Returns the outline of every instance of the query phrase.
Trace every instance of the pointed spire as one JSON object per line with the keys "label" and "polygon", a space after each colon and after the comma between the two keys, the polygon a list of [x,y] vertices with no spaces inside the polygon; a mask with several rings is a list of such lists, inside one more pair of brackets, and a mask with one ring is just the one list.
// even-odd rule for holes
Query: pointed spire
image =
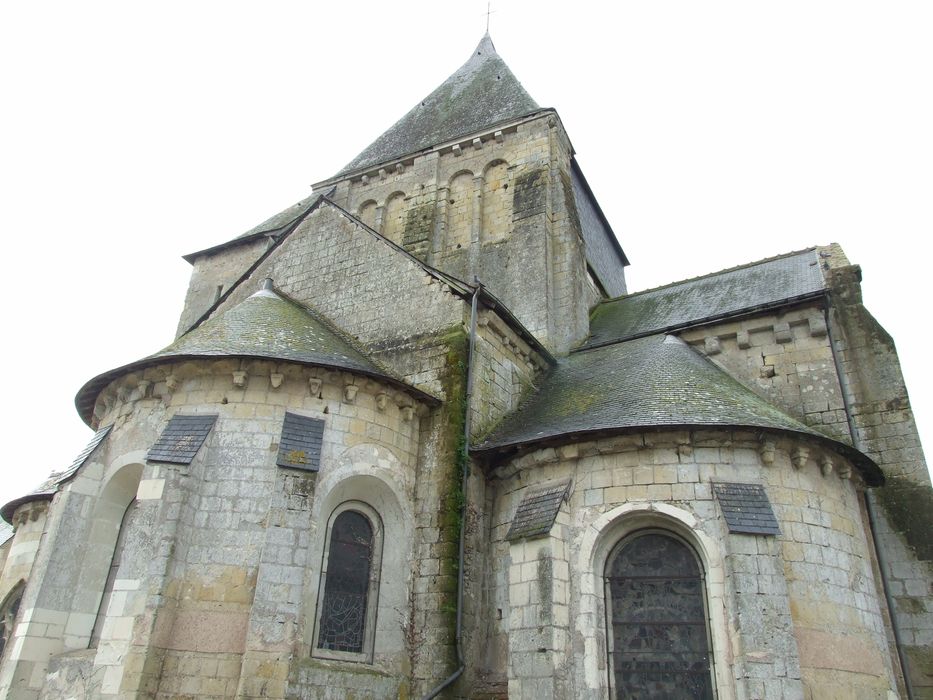
{"label": "pointed spire", "polygon": [[540,109],[498,54],[488,32],[481,39],[468,61],[346,166],[338,175],[374,166],[430,147],[436,144],[466,136],[498,123],[526,116]]}

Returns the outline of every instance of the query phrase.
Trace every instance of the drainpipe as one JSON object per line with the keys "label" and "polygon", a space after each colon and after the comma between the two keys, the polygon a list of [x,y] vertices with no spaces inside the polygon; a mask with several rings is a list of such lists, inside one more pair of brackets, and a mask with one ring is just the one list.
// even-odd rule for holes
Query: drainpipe
{"label": "drainpipe", "polygon": [[471,314],[467,368],[467,383],[465,400],[464,435],[464,448],[466,452],[463,460],[461,478],[461,492],[460,527],[458,557],[458,576],[455,645],[458,666],[456,670],[428,693],[423,700],[432,700],[460,677],[465,669],[462,644],[463,593],[464,583],[466,516],[466,503],[467,483],[469,472],[469,448],[471,440],[471,411],[474,377],[474,356],[477,321],[478,301],[483,287],[478,278],[474,278],[475,288],[471,305]]}
{"label": "drainpipe", "polygon": [[[867,489],[863,495],[873,547],[877,558],[883,592],[891,623],[897,655],[900,665],[908,700],[914,700],[915,696],[910,678],[908,661],[903,650],[902,641],[894,603],[886,573],[886,557],[877,535],[876,517],[872,500]],[[864,453],[859,435],[855,427],[852,414],[848,380],[843,371],[834,338],[830,309],[830,296],[827,292],[824,309],[827,332],[836,373],[839,378],[842,397],[851,441],[854,447]]]}

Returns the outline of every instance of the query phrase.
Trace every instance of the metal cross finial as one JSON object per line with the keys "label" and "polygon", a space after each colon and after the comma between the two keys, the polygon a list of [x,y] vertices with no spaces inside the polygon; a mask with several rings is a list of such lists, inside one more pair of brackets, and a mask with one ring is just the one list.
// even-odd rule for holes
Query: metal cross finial
{"label": "metal cross finial", "polygon": [[486,27],[486,33],[489,34],[490,16],[494,11],[491,10],[491,2],[487,2],[487,7],[486,20],[487,18]]}

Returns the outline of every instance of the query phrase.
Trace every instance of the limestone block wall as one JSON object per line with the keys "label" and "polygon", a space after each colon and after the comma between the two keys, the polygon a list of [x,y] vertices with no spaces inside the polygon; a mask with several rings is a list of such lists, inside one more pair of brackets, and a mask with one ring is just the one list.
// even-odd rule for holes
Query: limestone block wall
{"label": "limestone block wall", "polygon": [[492,310],[481,310],[479,314],[474,365],[474,397],[471,403],[474,441],[478,441],[484,433],[491,429],[508,413],[516,409],[521,399],[534,388],[536,381],[549,367],[547,360],[524,340]]}
{"label": "limestone block wall", "polygon": [[5,601],[10,592],[21,582],[28,580],[32,571],[42,537],[45,530],[49,501],[39,500],[22,505],[15,511],[13,521],[15,529],[13,537],[3,546],[3,551],[0,555],[0,602]]}
{"label": "limestone block wall", "polygon": [[693,347],[758,394],[810,425],[843,442],[851,443],[840,384],[836,373],[823,310],[818,304],[786,310],[780,314],[766,314],[738,321],[715,324],[685,331],[680,336]]}
{"label": "limestone block wall", "polygon": [[871,456],[883,469],[887,478],[886,486],[874,490],[871,494],[883,564],[895,606],[894,614],[903,643],[909,673],[915,692],[921,697],[933,696],[933,574],[933,554],[929,534],[933,529],[933,490],[893,340],[861,303],[860,269],[843,260],[826,271],[832,298],[830,321],[843,372],[859,448]]}
{"label": "limestone block wall", "polygon": [[221,313],[255,292],[263,278],[272,278],[276,289],[299,303],[307,304],[361,343],[364,348],[402,376],[429,393],[442,391],[441,383],[432,369],[421,365],[423,357],[412,348],[437,345],[436,338],[463,323],[463,300],[451,294],[449,287],[430,275],[416,262],[392,249],[390,245],[373,235],[333,205],[323,203],[236,289],[216,312]]}
{"label": "limestone block wall", "polygon": [[[859,510],[861,483],[857,474],[837,456],[791,437],[773,436],[773,444],[751,433],[697,431],[634,434],[540,450],[499,465],[490,474],[489,488],[494,494],[491,518],[493,574],[489,616],[496,621],[493,639],[508,639],[509,660],[490,658],[487,662],[509,681],[509,697],[564,696],[563,681],[534,662],[528,635],[545,627],[541,607],[551,590],[556,639],[561,639],[561,555],[567,553],[569,634],[560,651],[541,643],[539,654],[568,665],[569,695],[599,699],[607,694],[608,668],[603,572],[609,552],[625,536],[646,527],[675,533],[693,546],[704,566],[715,684],[720,698],[803,697],[889,698],[897,690],[881,613],[882,601],[873,581],[870,552]],[[715,480],[763,485],[781,529],[775,537],[729,533],[711,487]],[[572,479],[572,491],[548,537],[511,544],[504,539],[517,506],[529,486]]]}
{"label": "limestone block wall", "polygon": [[[283,697],[363,684],[379,697],[396,693],[410,676],[411,654],[406,644],[414,563],[414,494],[419,453],[420,408],[395,388],[335,372],[260,361],[218,360],[159,366],[115,382],[105,391],[102,421],[115,427],[90,460],[58,495],[40,557],[46,574],[28,591],[28,610],[11,665],[4,664],[4,690],[13,688],[17,697],[66,697],[80,686],[88,698],[140,694],[151,697]],[[328,673],[303,676],[316,654],[313,633],[317,620],[317,591],[329,518],[336,507],[354,498],[373,510],[381,528],[382,567],[370,658],[367,662],[323,661]],[[147,464],[145,454],[175,413],[217,414],[214,427],[191,465]],[[275,463],[285,410],[325,421],[320,472],[314,473],[278,468]],[[134,497],[139,501],[140,527],[128,539],[98,645],[87,648],[122,513]],[[234,383],[234,372],[246,371],[245,386]],[[347,392],[348,381],[355,381],[356,392]]]}
{"label": "limestone block wall", "polygon": [[560,352],[586,336],[586,314],[599,292],[588,282],[578,214],[575,207],[570,178],[571,145],[556,115],[547,113],[462,139],[337,182],[320,184],[319,188],[336,184],[335,201],[422,260],[469,283],[475,275],[540,339]]}
{"label": "limestone block wall", "polygon": [[195,321],[211,307],[221,294],[227,291],[270,245],[271,240],[264,238],[235,246],[218,253],[198,257],[194,262],[182,313],[179,320],[176,337],[187,331]]}

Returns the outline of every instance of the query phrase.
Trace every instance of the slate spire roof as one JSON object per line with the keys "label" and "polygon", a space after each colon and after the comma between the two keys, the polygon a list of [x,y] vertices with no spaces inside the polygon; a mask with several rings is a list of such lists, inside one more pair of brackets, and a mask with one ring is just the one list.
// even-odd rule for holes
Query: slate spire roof
{"label": "slate spire roof", "polygon": [[311,310],[283,298],[272,289],[271,280],[265,280],[262,289],[227,311],[206,321],[179,338],[165,349],[138,361],[95,377],[78,392],[76,403],[79,413],[88,423],[97,397],[109,382],[127,373],[173,360],[229,357],[262,358],[335,368],[383,379],[429,401],[436,400],[412,387],[366,356],[326,321]]}
{"label": "slate spire roof", "polygon": [[339,175],[376,165],[429,147],[436,144],[470,134],[495,124],[519,118],[538,111],[540,107],[529,95],[496,51],[488,32],[480,41],[469,60],[340,171]]}

